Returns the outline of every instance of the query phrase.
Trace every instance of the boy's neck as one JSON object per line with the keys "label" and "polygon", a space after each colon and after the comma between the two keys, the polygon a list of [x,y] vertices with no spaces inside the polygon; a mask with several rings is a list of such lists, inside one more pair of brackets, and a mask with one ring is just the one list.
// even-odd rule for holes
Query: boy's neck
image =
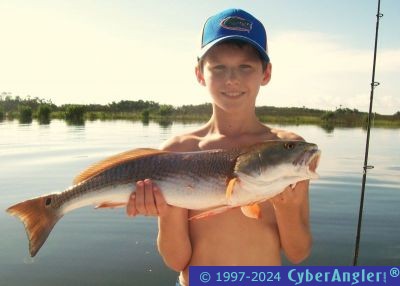
{"label": "boy's neck", "polygon": [[232,136],[233,137],[239,136],[243,134],[254,133],[259,132],[263,128],[261,124],[256,116],[254,111],[248,113],[244,113],[238,114],[222,112],[214,110],[213,114],[210,119],[208,123],[210,133],[223,135],[228,137]]}

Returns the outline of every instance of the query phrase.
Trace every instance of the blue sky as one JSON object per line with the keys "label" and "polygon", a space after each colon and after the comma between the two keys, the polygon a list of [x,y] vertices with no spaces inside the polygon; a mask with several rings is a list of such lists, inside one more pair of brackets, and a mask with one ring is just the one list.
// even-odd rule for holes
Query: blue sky
{"label": "blue sky", "polygon": [[[9,92],[15,95],[51,99],[55,104],[70,103],[106,103],[122,100],[152,100],[160,103],[178,105],[211,102],[206,90],[197,83],[194,76],[194,68],[201,28],[207,17],[225,8],[236,7],[246,10],[261,20],[266,26],[268,37],[269,52],[273,67],[272,79],[269,85],[262,87],[256,105],[297,106],[333,110],[341,106],[364,111],[368,109],[373,53],[377,0],[315,0],[209,1],[86,1],[40,0],[34,1],[0,0],[0,33],[1,37],[0,54],[0,92]],[[392,114],[400,110],[400,0],[381,0],[381,11],[384,15],[380,24],[376,79],[382,84],[375,90],[374,111],[383,114]]]}

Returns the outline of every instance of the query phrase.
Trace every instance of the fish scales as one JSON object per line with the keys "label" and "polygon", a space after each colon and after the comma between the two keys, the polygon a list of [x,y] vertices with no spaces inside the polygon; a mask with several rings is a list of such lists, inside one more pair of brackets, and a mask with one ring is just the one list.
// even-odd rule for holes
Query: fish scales
{"label": "fish scales", "polygon": [[168,153],[145,157],[130,161],[124,163],[113,167],[93,177],[70,188],[60,194],[55,200],[53,206],[57,208],[67,202],[78,198],[84,194],[97,191],[108,186],[131,183],[149,178],[157,181],[180,178],[183,179],[183,184],[186,181],[198,182],[202,180],[207,180],[211,178],[216,178],[221,179],[221,183],[225,183],[225,180],[232,177],[235,161],[237,154],[234,152],[220,151],[211,151],[184,153]]}

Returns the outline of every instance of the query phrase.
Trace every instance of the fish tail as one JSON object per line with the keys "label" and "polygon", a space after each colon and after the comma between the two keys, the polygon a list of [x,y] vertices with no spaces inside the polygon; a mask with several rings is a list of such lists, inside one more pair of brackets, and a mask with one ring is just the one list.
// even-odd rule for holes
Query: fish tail
{"label": "fish tail", "polygon": [[6,211],[10,214],[19,218],[24,224],[29,242],[29,250],[31,257],[34,257],[46,240],[54,226],[62,216],[58,210],[52,207],[51,203],[53,195],[49,195],[47,196],[39,197],[16,204],[8,208]]}

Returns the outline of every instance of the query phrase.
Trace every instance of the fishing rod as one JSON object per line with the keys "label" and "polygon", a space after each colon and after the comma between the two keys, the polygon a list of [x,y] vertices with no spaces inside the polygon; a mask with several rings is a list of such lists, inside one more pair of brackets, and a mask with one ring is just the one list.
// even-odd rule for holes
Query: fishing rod
{"label": "fishing rod", "polygon": [[357,265],[359,249],[361,230],[364,200],[366,179],[368,169],[371,169],[375,166],[368,165],[368,158],[369,144],[371,123],[372,111],[373,102],[374,90],[380,83],[375,81],[375,72],[376,62],[377,48],[379,25],[379,20],[383,15],[380,11],[380,0],[378,0],[378,5],[376,17],[376,22],[375,41],[374,50],[373,65],[371,87],[369,108],[367,124],[367,132],[365,152],[363,171],[362,183],[361,190],[361,194],[359,210],[357,230],[354,255],[353,258],[353,266]]}

